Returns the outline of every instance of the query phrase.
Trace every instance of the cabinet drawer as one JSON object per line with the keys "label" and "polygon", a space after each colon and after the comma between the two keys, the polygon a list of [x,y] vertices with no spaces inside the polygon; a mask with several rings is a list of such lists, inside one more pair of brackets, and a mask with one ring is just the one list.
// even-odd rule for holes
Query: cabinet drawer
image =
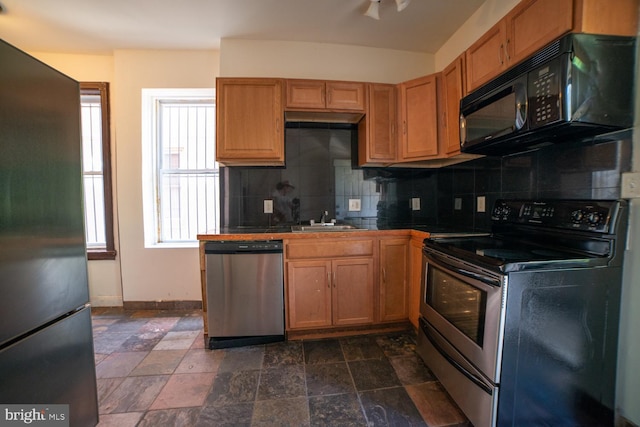
{"label": "cabinet drawer", "polygon": [[295,241],[285,242],[285,259],[301,259],[358,256],[373,256],[374,250],[373,240],[369,239],[353,240],[346,241],[340,240],[329,240],[325,239],[319,240],[315,240],[308,241]]}

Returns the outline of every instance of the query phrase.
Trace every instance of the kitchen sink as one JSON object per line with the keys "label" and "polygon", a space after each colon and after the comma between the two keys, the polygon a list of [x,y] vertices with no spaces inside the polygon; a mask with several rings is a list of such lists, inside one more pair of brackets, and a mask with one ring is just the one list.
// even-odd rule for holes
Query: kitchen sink
{"label": "kitchen sink", "polygon": [[348,231],[352,231],[363,230],[359,228],[351,225],[347,225],[341,224],[339,225],[331,223],[323,223],[325,224],[301,225],[295,225],[291,227],[292,232],[331,232]]}

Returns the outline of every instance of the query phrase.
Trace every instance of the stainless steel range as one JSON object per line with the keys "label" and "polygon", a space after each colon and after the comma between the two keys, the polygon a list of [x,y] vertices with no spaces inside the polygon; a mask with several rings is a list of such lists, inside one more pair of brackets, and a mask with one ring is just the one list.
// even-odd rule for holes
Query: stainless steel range
{"label": "stainless steel range", "polygon": [[432,237],[424,241],[418,352],[470,420],[476,426],[613,426],[613,416],[622,267],[627,219],[626,204],[622,201],[564,200],[497,200],[492,212],[492,233],[487,235],[449,236]]}

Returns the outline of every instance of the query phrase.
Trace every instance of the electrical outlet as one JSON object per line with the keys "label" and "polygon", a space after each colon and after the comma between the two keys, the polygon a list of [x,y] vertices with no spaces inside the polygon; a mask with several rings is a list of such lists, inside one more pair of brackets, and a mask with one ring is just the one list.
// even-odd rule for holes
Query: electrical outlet
{"label": "electrical outlet", "polygon": [[486,205],[485,207],[486,201],[485,196],[478,196],[477,199],[477,212],[482,212],[480,213],[486,212]]}
{"label": "electrical outlet", "polygon": [[622,198],[640,198],[640,172],[627,172],[622,174],[622,178],[621,195]]}
{"label": "electrical outlet", "polygon": [[420,210],[420,198],[412,198],[411,201],[411,206],[412,210],[416,211]]}
{"label": "electrical outlet", "polygon": [[360,211],[361,209],[361,200],[359,199],[349,199],[348,210],[349,211]]}
{"label": "electrical outlet", "polygon": [[461,210],[462,208],[462,199],[460,198],[454,198],[454,210]]}
{"label": "electrical outlet", "polygon": [[269,214],[273,213],[273,200],[269,199],[265,199],[264,202],[264,213]]}

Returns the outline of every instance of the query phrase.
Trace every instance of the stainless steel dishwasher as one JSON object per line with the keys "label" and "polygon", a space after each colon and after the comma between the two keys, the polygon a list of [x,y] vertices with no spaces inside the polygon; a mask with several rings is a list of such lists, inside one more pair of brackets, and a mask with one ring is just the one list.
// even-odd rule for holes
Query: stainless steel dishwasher
{"label": "stainless steel dishwasher", "polygon": [[209,348],[213,349],[280,341],[284,341],[284,294],[283,271],[283,248],[282,241],[217,241],[205,243],[206,270],[207,312],[209,340]]}

